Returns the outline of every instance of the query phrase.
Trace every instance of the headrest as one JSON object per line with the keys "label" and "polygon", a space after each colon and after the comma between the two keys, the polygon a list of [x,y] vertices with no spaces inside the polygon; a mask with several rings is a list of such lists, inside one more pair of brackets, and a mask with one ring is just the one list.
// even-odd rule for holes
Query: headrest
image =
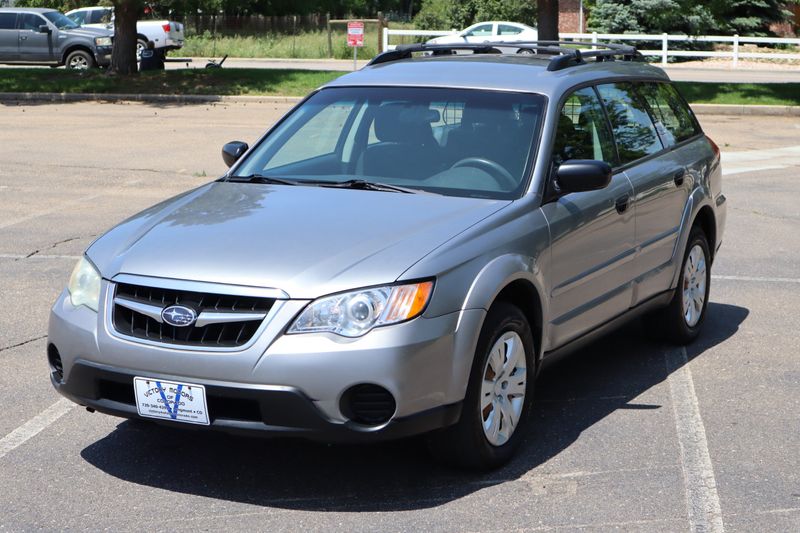
{"label": "headrest", "polygon": [[438,110],[430,109],[426,106],[404,102],[395,102],[382,105],[377,109],[375,117],[375,134],[379,141],[388,142],[423,143],[428,141],[432,135],[430,123],[440,121],[440,114]]}

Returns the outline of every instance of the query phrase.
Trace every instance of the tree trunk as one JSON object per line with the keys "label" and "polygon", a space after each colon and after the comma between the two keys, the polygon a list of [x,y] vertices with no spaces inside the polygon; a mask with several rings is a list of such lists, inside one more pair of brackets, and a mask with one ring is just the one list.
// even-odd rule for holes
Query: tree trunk
{"label": "tree trunk", "polygon": [[132,75],[138,72],[136,55],[137,33],[137,22],[142,5],[139,0],[113,0],[115,18],[114,39],[110,69],[111,72],[124,75]]}
{"label": "tree trunk", "polygon": [[558,27],[559,21],[559,11],[558,0],[537,0],[537,13],[538,35],[539,40],[552,41],[559,41]]}

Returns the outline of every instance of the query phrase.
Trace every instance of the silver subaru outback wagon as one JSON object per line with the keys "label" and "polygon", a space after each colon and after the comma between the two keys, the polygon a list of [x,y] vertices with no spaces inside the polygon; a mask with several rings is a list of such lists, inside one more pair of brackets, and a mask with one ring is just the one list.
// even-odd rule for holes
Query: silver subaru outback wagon
{"label": "silver subaru outback wagon", "polygon": [[[413,45],[378,55],[366,69],[344,76],[312,93],[251,146],[235,141],[222,148],[229,170],[222,178],[149,208],[121,223],[90,245],[51,311],[47,354],[54,388],[91,411],[179,426],[335,441],[368,441],[428,433],[432,451],[444,460],[472,468],[493,468],[510,459],[528,425],[536,376],[544,361],[568,352],[638,315],[649,329],[674,342],[689,343],[699,334],[706,314],[712,261],[720,246],[725,220],[719,152],[662,70],[641,63],[634,48],[614,46],[580,50],[551,43],[529,43],[537,55],[502,54],[503,43],[475,45]],[[454,55],[456,47],[473,53]]]}

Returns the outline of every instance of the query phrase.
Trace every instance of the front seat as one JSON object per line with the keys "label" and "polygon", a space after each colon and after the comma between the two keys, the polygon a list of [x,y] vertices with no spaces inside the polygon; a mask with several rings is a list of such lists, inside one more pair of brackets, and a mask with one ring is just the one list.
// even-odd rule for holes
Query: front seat
{"label": "front seat", "polygon": [[437,112],[420,105],[401,102],[393,102],[381,106],[376,110],[373,123],[375,136],[379,142],[368,146],[358,164],[358,172],[368,176],[389,177],[422,180],[439,171],[437,159],[439,154],[439,146],[432,133],[431,124],[438,116]]}

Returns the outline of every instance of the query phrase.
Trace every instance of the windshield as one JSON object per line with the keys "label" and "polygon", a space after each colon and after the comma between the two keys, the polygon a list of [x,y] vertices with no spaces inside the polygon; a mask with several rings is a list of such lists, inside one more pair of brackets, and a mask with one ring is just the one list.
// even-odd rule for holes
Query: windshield
{"label": "windshield", "polygon": [[455,89],[377,87],[373,88],[331,88],[321,90],[283,121],[247,158],[237,169],[235,175],[243,177],[256,175],[310,182],[360,180],[455,196],[509,199],[518,197],[525,186],[529,160],[537,143],[545,100],[539,95]]}
{"label": "windshield", "polygon": [[46,18],[52,23],[60,30],[67,29],[74,29],[80,26],[59,12],[52,11],[41,13]]}

